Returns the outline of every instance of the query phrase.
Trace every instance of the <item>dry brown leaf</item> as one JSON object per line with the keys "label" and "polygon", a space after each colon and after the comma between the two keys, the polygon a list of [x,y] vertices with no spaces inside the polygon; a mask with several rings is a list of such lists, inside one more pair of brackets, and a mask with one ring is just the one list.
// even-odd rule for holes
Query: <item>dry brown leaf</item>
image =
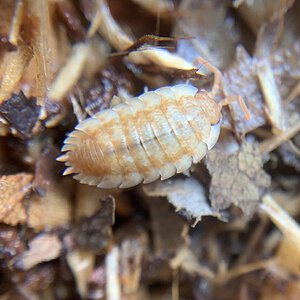
{"label": "dry brown leaf", "polygon": [[263,164],[262,158],[259,149],[257,145],[252,143],[243,143],[240,149],[236,152],[230,154],[215,150],[210,151],[206,157],[205,163],[212,177],[210,188],[210,199],[212,203],[212,207],[217,210],[228,208],[231,204],[234,204],[242,209],[244,213],[251,215],[256,209],[262,194],[270,185],[270,177],[262,170]]}
{"label": "dry brown leaf", "polygon": [[144,186],[144,191],[148,196],[155,197],[167,197],[168,201],[175,207],[176,211],[183,215],[190,220],[194,220],[195,224],[201,220],[202,216],[213,216],[221,218],[220,214],[212,209],[208,203],[204,188],[203,187],[200,182],[193,178],[187,178],[183,179],[173,179],[166,181],[160,181],[153,184]]}
{"label": "dry brown leaf", "polygon": [[52,260],[57,258],[60,254],[62,247],[62,245],[56,234],[41,234],[32,239],[29,243],[29,250],[23,252],[20,257],[16,261],[16,267],[22,270],[27,270],[31,268],[40,263]]}
{"label": "dry brown leaf", "polygon": [[26,219],[26,215],[25,208],[23,201],[25,197],[31,190],[31,185],[33,178],[33,174],[23,173],[18,173],[18,174],[0,177],[0,218],[1,222],[11,225],[15,225],[19,223],[24,223]]}

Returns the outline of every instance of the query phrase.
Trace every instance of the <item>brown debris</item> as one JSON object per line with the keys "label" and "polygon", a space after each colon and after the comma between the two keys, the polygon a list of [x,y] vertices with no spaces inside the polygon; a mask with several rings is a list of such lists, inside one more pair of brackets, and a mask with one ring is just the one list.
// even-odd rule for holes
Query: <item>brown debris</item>
{"label": "brown debris", "polygon": [[39,126],[38,120],[39,120],[40,111],[41,107],[37,105],[36,99],[32,98],[27,98],[21,90],[20,93],[14,95],[9,99],[1,104],[0,105],[0,115],[8,122],[10,126],[18,132],[22,136],[20,137],[29,138],[35,133]]}
{"label": "brown debris", "polygon": [[228,208],[231,204],[234,204],[242,209],[246,214],[251,215],[256,209],[262,194],[270,185],[270,178],[262,169],[263,164],[261,156],[257,145],[248,143],[243,143],[240,150],[232,154],[228,154],[213,150],[208,153],[205,161],[208,169],[212,177],[210,188],[210,199],[212,203],[212,207],[217,210]]}
{"label": "brown debris", "polygon": [[0,176],[0,218],[1,222],[12,225],[15,225],[21,222],[24,222],[26,218],[24,199],[30,193],[32,185],[33,176],[30,174],[22,173],[6,176]]}

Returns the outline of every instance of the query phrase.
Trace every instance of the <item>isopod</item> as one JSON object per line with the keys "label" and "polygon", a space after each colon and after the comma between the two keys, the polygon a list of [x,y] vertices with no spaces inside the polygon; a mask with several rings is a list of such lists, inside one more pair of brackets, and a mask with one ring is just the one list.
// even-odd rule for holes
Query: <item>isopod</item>
{"label": "isopod", "polygon": [[181,84],[170,87],[164,87],[151,91],[146,92],[139,96],[131,99],[126,103],[119,104],[112,108],[101,111],[78,124],[65,140],[62,151],[67,153],[57,158],[68,166],[63,175],[76,174],[74,178],[85,184],[96,185],[101,188],[125,188],[132,187],[141,183],[150,183],[158,179],[164,180],[189,169],[193,163],[198,163],[215,144],[219,136],[222,117],[221,110],[222,106],[238,100],[248,119],[249,113],[241,97],[237,96],[226,97],[219,104],[215,100],[215,96],[220,87],[222,78],[220,71],[200,57],[200,62],[214,73],[214,83],[211,91],[199,90],[190,84]]}

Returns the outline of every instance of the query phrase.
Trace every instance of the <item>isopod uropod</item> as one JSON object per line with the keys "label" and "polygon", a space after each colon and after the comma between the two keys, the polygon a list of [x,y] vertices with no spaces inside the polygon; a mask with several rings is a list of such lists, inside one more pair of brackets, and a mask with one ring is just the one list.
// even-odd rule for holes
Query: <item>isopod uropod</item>
{"label": "isopod uropod", "polygon": [[200,62],[214,73],[214,83],[211,91],[199,90],[194,86],[186,84],[181,84],[170,87],[164,87],[151,91],[146,92],[138,97],[133,98],[110,109],[103,110],[78,124],[65,140],[62,151],[67,152],[57,159],[64,162],[69,167],[65,170],[64,175],[75,173],[74,178],[85,184],[94,185],[103,188],[125,188],[134,186],[142,182],[149,183],[161,178],[161,180],[169,178],[175,174],[183,172],[190,168],[191,164],[199,162],[216,143],[219,135],[222,116],[221,107],[238,99],[248,119],[249,114],[240,96],[227,97],[218,104],[215,100],[215,96],[220,87],[222,73],[203,59],[199,58]]}

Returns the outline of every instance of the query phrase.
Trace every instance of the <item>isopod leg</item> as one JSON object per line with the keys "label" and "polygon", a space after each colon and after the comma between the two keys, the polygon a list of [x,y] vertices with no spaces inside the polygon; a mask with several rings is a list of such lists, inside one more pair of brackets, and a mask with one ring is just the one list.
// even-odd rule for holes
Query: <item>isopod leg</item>
{"label": "isopod leg", "polygon": [[250,114],[248,109],[242,97],[237,95],[235,96],[230,96],[226,98],[219,102],[220,107],[222,108],[224,106],[231,104],[233,102],[234,102],[238,101],[240,106],[244,113],[246,121],[250,119]]}
{"label": "isopod leg", "polygon": [[203,65],[214,74],[214,81],[213,85],[212,90],[210,93],[211,97],[214,98],[218,92],[219,91],[220,91],[224,92],[224,88],[222,79],[222,75],[220,71],[215,67],[203,58],[201,57],[197,57],[196,60],[199,63]]}

